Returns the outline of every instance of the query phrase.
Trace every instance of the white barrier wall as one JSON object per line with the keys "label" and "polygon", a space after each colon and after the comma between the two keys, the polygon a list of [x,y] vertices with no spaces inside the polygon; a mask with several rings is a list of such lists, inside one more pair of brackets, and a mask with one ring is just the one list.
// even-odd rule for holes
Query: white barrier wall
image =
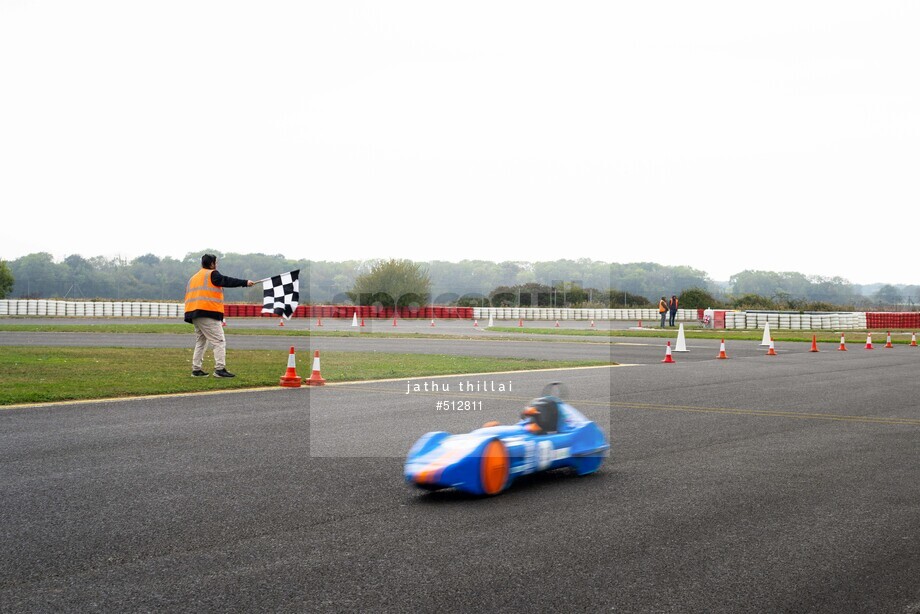
{"label": "white barrier wall", "polygon": [[[818,314],[801,314],[797,312],[779,313],[750,313],[739,311],[725,311],[725,329],[762,329],[768,321],[772,329],[838,330],[849,329],[865,329],[867,325],[865,312],[849,312]],[[644,321],[652,325],[661,318],[656,309],[573,309],[474,307],[474,319],[485,320],[491,318],[495,321],[509,320],[515,322],[522,319],[530,321],[587,320]],[[676,321],[697,322],[697,309],[678,309]]]}
{"label": "white barrier wall", "polygon": [[184,316],[184,303],[123,302],[36,300],[0,300],[0,316],[101,317],[138,317],[161,318],[176,318]]}
{"label": "white barrier wall", "polygon": [[[115,317],[180,318],[184,315],[184,303],[122,302],[5,299],[0,301],[0,316],[69,317]],[[772,329],[836,330],[853,329],[867,329],[866,312],[814,313],[804,314],[796,312],[766,313],[751,313],[739,311],[725,311],[725,329],[762,329],[768,321]],[[478,320],[540,321],[589,320],[643,321],[653,325],[660,317],[656,309],[582,309],[475,307],[472,316]],[[678,309],[676,321],[697,322],[697,309]]]}

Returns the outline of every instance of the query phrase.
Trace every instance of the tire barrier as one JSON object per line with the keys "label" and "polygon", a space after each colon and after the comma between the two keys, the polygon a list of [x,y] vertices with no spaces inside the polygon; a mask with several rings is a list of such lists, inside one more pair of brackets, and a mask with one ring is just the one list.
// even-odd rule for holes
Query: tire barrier
{"label": "tire barrier", "polygon": [[[308,318],[383,319],[446,319],[473,319],[473,308],[432,306],[428,307],[406,307],[398,308],[374,306],[299,305],[294,312],[293,317]],[[278,317],[273,314],[262,313],[262,304],[226,304],[224,314],[228,317]]]}
{"label": "tire barrier", "polygon": [[[863,312],[845,312],[823,313],[733,311],[725,310],[712,310],[711,327],[729,329],[762,329],[769,322],[771,329],[812,330],[816,329],[843,330],[874,328],[920,328],[920,312],[874,314]],[[563,320],[634,321],[657,322],[660,316],[656,309],[574,309],[485,307],[473,309],[475,319],[484,320],[491,318],[495,321],[507,320],[515,323],[520,320],[545,321]],[[678,309],[675,321],[692,322],[704,321],[704,309]],[[897,322],[901,324],[883,324],[881,322]]]}
{"label": "tire barrier", "polygon": [[95,317],[135,317],[158,318],[181,318],[184,313],[184,303],[129,302],[95,301],[74,301],[31,299],[19,300],[0,300],[0,316]]}
{"label": "tire barrier", "polygon": [[[602,321],[607,320],[656,322],[659,317],[657,309],[587,309],[426,306],[414,306],[398,308],[377,306],[315,305],[298,305],[293,317],[365,319],[456,319],[517,322],[521,320],[540,321]],[[768,323],[772,329],[813,330],[920,329],[920,312],[836,312],[828,313],[772,312],[713,310],[712,322],[715,328],[736,329],[761,329]],[[0,316],[67,317],[100,317],[183,318],[184,303],[113,301],[77,301],[34,299],[0,299]],[[278,317],[273,314],[262,314],[262,304],[225,304],[226,317]],[[704,309],[678,309],[676,320],[686,322],[703,321]]]}
{"label": "tire barrier", "polygon": [[903,312],[897,313],[875,312],[870,312],[865,314],[866,316],[867,328],[891,329],[906,328],[911,329],[920,328],[920,312]]}

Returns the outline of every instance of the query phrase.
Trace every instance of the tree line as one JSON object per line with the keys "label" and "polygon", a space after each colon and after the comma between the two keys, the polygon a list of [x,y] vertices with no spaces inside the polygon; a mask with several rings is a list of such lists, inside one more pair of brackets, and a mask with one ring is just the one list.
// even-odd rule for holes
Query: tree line
{"label": "tree line", "polygon": [[[416,292],[412,300],[446,305],[579,306],[637,307],[656,303],[661,296],[684,295],[722,307],[808,309],[815,304],[846,308],[874,308],[916,309],[920,288],[914,285],[880,286],[867,295],[864,288],[839,277],[830,278],[810,276],[795,272],[743,271],[732,276],[727,285],[713,282],[704,271],[684,266],[667,266],[649,262],[610,263],[586,259],[562,260],[540,262],[440,261],[413,263],[428,281],[423,292]],[[70,255],[58,262],[48,253],[35,253],[10,261],[0,261],[0,298],[19,298],[182,301],[188,278],[200,268],[201,253],[217,253],[222,274],[256,280],[300,268],[302,303],[334,303],[357,302],[362,289],[359,284],[385,261],[334,261],[291,260],[281,255],[222,253],[215,249],[190,252],[182,259],[147,254],[131,259]],[[261,302],[261,287],[227,290],[227,301]]]}

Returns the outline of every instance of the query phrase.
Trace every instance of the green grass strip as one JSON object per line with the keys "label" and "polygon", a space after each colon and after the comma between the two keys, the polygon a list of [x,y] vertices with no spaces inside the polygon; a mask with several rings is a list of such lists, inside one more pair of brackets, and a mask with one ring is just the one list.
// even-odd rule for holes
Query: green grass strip
{"label": "green grass strip", "polygon": [[[98,324],[0,324],[0,332],[28,332],[51,333],[61,332],[72,333],[111,333],[120,334],[131,333],[154,334],[193,334],[193,327],[188,324],[165,323],[161,324],[153,323],[140,324],[120,323],[100,323]],[[323,331],[272,326],[264,328],[248,327],[235,327],[231,325],[224,329],[226,335],[301,337],[341,337],[458,339],[467,340],[485,338],[480,334],[475,335],[449,334],[404,331],[400,332],[340,331]],[[490,340],[511,338],[490,336]]]}
{"label": "green grass strip", "polygon": [[[81,400],[277,386],[287,367],[288,352],[275,350],[228,350],[228,369],[238,375],[231,379],[191,377],[192,349],[62,348],[40,348],[11,346],[0,348],[0,406],[18,404]],[[335,382],[506,371],[593,366],[611,363],[592,361],[546,361],[542,360],[385,353],[363,353],[328,351],[321,355],[322,376],[329,382]],[[297,374],[309,378],[312,368],[312,351],[297,353]],[[210,350],[205,357],[205,371],[213,371],[213,359]]]}

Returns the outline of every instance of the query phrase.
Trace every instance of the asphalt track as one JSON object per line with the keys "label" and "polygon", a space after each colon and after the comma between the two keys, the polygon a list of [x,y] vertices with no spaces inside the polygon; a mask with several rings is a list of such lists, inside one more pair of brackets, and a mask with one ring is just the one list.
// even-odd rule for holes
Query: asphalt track
{"label": "asphalt track", "polygon": [[[410,380],[70,404],[0,410],[1,611],[466,611],[485,608],[501,611],[729,612],[920,612],[920,412],[916,398],[920,348],[866,349],[825,344],[812,354],[807,344],[780,344],[772,357],[756,342],[731,342],[727,360],[717,360],[718,341],[696,340],[664,365],[664,339],[613,339],[611,344],[537,339],[521,341],[313,338],[308,343],[338,349],[510,353],[523,356],[602,355],[635,366]],[[569,400],[602,425],[613,444],[611,456],[598,474],[580,479],[561,471],[521,480],[498,497],[477,499],[450,492],[424,494],[408,488],[400,477],[405,451],[426,430],[463,431],[492,419],[512,422],[525,402],[556,378],[567,383]],[[285,338],[231,336],[230,351],[247,343],[288,346]],[[481,402],[481,411],[437,410],[438,403]],[[157,335],[124,335],[104,342],[130,346]],[[0,333],[0,344],[11,345],[11,333]],[[54,343],[36,334],[35,343]]]}

